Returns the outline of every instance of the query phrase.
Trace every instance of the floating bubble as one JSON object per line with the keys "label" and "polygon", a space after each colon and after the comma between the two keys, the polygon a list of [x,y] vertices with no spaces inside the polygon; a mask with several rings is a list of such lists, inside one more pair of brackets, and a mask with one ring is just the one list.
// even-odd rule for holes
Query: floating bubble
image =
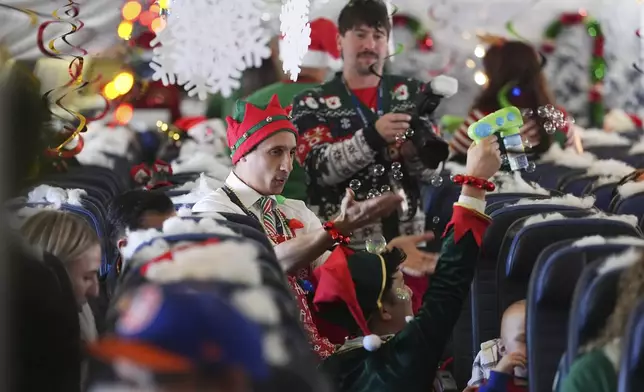
{"label": "floating bubble", "polygon": [[402,172],[403,171],[397,170],[395,171],[394,171],[392,175],[394,179],[398,181],[401,180],[404,176]]}
{"label": "floating bubble", "polygon": [[544,131],[545,129],[546,133],[551,134],[555,133],[556,129],[555,125],[552,122],[548,121],[544,123]]}
{"label": "floating bubble", "polygon": [[401,143],[405,141],[406,141],[406,136],[403,134],[396,134],[395,137],[396,142]]}
{"label": "floating bubble", "polygon": [[450,174],[449,178],[451,179],[449,180],[453,182],[456,175],[457,174]]}
{"label": "floating bubble", "polygon": [[575,120],[572,116],[568,116],[566,119],[566,121],[570,124],[575,124]]}
{"label": "floating bubble", "polygon": [[402,166],[400,162],[393,162],[391,166],[391,170],[394,171],[400,171],[402,168]]}
{"label": "floating bubble", "polygon": [[528,148],[532,148],[533,146],[531,142],[529,141],[531,140],[525,139],[523,142],[524,147]]}
{"label": "floating bubble", "polygon": [[371,172],[373,176],[381,176],[385,173],[385,169],[383,165],[379,164],[377,164],[371,167]]}
{"label": "floating bubble", "polygon": [[555,110],[552,114],[552,116],[551,117],[555,119],[559,119],[563,120],[564,119],[564,115],[563,112],[559,111],[560,110]]}
{"label": "floating bubble", "polygon": [[385,193],[391,191],[391,187],[388,185],[382,185],[380,189],[381,194],[382,193]]}
{"label": "floating bubble", "polygon": [[366,239],[365,244],[366,251],[373,254],[379,254],[383,253],[386,249],[387,243],[386,239],[381,235],[371,235]]}
{"label": "floating bubble", "polygon": [[438,224],[440,221],[440,217],[436,216],[432,218],[432,222],[435,224]]}
{"label": "floating bubble", "polygon": [[409,128],[411,129],[407,129],[407,131],[405,133],[406,138],[411,138],[413,137],[415,133],[413,129]]}
{"label": "floating bubble", "polygon": [[560,130],[565,128],[567,124],[566,123],[563,119],[555,119],[553,122],[554,125],[556,129],[560,129]]}
{"label": "floating bubble", "polygon": [[543,118],[547,117],[549,113],[547,109],[545,109],[547,108],[542,106],[537,109],[537,112],[538,116]]}
{"label": "floating bubble", "polygon": [[546,106],[545,104],[545,110],[550,114],[554,114],[555,110],[556,111],[555,107],[551,104],[547,104]]}
{"label": "floating bubble", "polygon": [[381,196],[381,194],[379,190],[375,189],[370,189],[367,195],[367,199],[375,198],[376,197]]}
{"label": "floating bubble", "polygon": [[355,191],[359,190],[362,184],[361,184],[360,180],[356,179],[354,179],[350,181],[349,185],[350,189],[354,190]]}
{"label": "floating bubble", "polygon": [[528,117],[532,117],[533,115],[534,114],[532,109],[528,108],[521,110],[521,113],[524,118]]}
{"label": "floating bubble", "polygon": [[526,172],[531,173],[535,171],[536,169],[536,164],[533,162],[529,162],[525,169]]}
{"label": "floating bubble", "polygon": [[443,179],[440,175],[435,175],[437,176],[433,176],[430,181],[431,185],[435,187],[439,187],[443,185],[444,180]]}
{"label": "floating bubble", "polygon": [[505,165],[509,164],[509,159],[507,155],[503,155],[501,156],[502,164]]}

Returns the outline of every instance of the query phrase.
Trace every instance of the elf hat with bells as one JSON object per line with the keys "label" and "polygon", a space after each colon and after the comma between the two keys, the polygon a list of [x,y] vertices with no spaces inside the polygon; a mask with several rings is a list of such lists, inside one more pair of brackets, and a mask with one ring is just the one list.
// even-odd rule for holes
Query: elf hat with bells
{"label": "elf hat with bells", "polygon": [[264,107],[241,100],[237,101],[233,115],[226,118],[228,126],[227,133],[228,146],[231,151],[232,163],[235,164],[245,155],[251,151],[263,141],[277,133],[282,132],[291,132],[297,139],[298,133],[289,116],[286,109],[281,107],[277,95],[273,95],[268,104]]}
{"label": "elf hat with bells", "polygon": [[362,345],[366,351],[375,351],[379,349],[383,342],[379,336],[372,333],[368,325],[368,317],[374,312],[381,309],[383,296],[387,287],[391,287],[392,278],[399,266],[406,258],[405,253],[396,248],[391,251],[380,254],[375,254],[364,252],[355,252],[348,247],[338,246],[331,254],[325,263],[313,272],[318,283],[313,298],[313,309],[317,315],[333,324],[351,331],[356,331],[356,326],[363,334]]}

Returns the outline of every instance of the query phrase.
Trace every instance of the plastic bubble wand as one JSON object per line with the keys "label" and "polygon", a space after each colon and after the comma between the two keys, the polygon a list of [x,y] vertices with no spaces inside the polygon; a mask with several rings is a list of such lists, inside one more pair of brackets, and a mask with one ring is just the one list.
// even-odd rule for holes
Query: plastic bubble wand
{"label": "plastic bubble wand", "polygon": [[506,151],[509,164],[512,171],[523,170],[527,168],[529,164],[520,132],[520,128],[524,125],[523,120],[520,110],[514,106],[509,106],[492,113],[486,116],[469,126],[468,131],[468,136],[477,144],[483,139],[497,133],[502,138]]}

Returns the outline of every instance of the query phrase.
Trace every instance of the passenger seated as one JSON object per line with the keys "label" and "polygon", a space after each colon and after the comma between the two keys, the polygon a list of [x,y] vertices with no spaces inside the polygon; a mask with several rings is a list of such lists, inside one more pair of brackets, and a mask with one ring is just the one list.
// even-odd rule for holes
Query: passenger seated
{"label": "passenger seated", "polygon": [[615,308],[600,336],[582,349],[585,354],[577,359],[573,364],[567,377],[563,380],[562,391],[567,392],[612,392],[617,390],[621,351],[621,341],[629,316],[633,309],[644,296],[644,255],[637,254],[639,259],[621,274],[618,286],[618,295]]}
{"label": "passenger seated", "polygon": [[514,303],[507,308],[503,314],[501,326],[501,337],[481,344],[481,350],[476,357],[473,366],[472,377],[468,383],[468,391],[473,391],[480,387],[479,391],[527,391],[527,358],[525,324],[526,316],[526,301],[522,300]]}

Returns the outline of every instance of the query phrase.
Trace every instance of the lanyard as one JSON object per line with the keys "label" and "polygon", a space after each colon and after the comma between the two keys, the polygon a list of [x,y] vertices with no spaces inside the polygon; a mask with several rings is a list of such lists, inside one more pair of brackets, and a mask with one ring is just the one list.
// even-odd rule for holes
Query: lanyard
{"label": "lanyard", "polygon": [[[352,100],[354,107],[355,105],[356,110],[361,118],[365,128],[371,124],[368,120],[361,107],[362,105],[360,101],[356,95],[350,90],[344,78],[341,79],[349,96]],[[378,86],[378,92],[376,106],[376,112],[378,116],[384,115],[382,106],[383,96],[383,91],[382,80]]]}
{"label": "lanyard", "polygon": [[[262,222],[256,215],[243,205],[241,201],[231,188],[225,185],[221,188],[231,201],[236,205],[248,216],[255,219],[257,221],[263,226]],[[284,228],[282,222],[282,218],[279,213],[275,213],[275,218],[276,229],[279,235],[284,235]]]}

